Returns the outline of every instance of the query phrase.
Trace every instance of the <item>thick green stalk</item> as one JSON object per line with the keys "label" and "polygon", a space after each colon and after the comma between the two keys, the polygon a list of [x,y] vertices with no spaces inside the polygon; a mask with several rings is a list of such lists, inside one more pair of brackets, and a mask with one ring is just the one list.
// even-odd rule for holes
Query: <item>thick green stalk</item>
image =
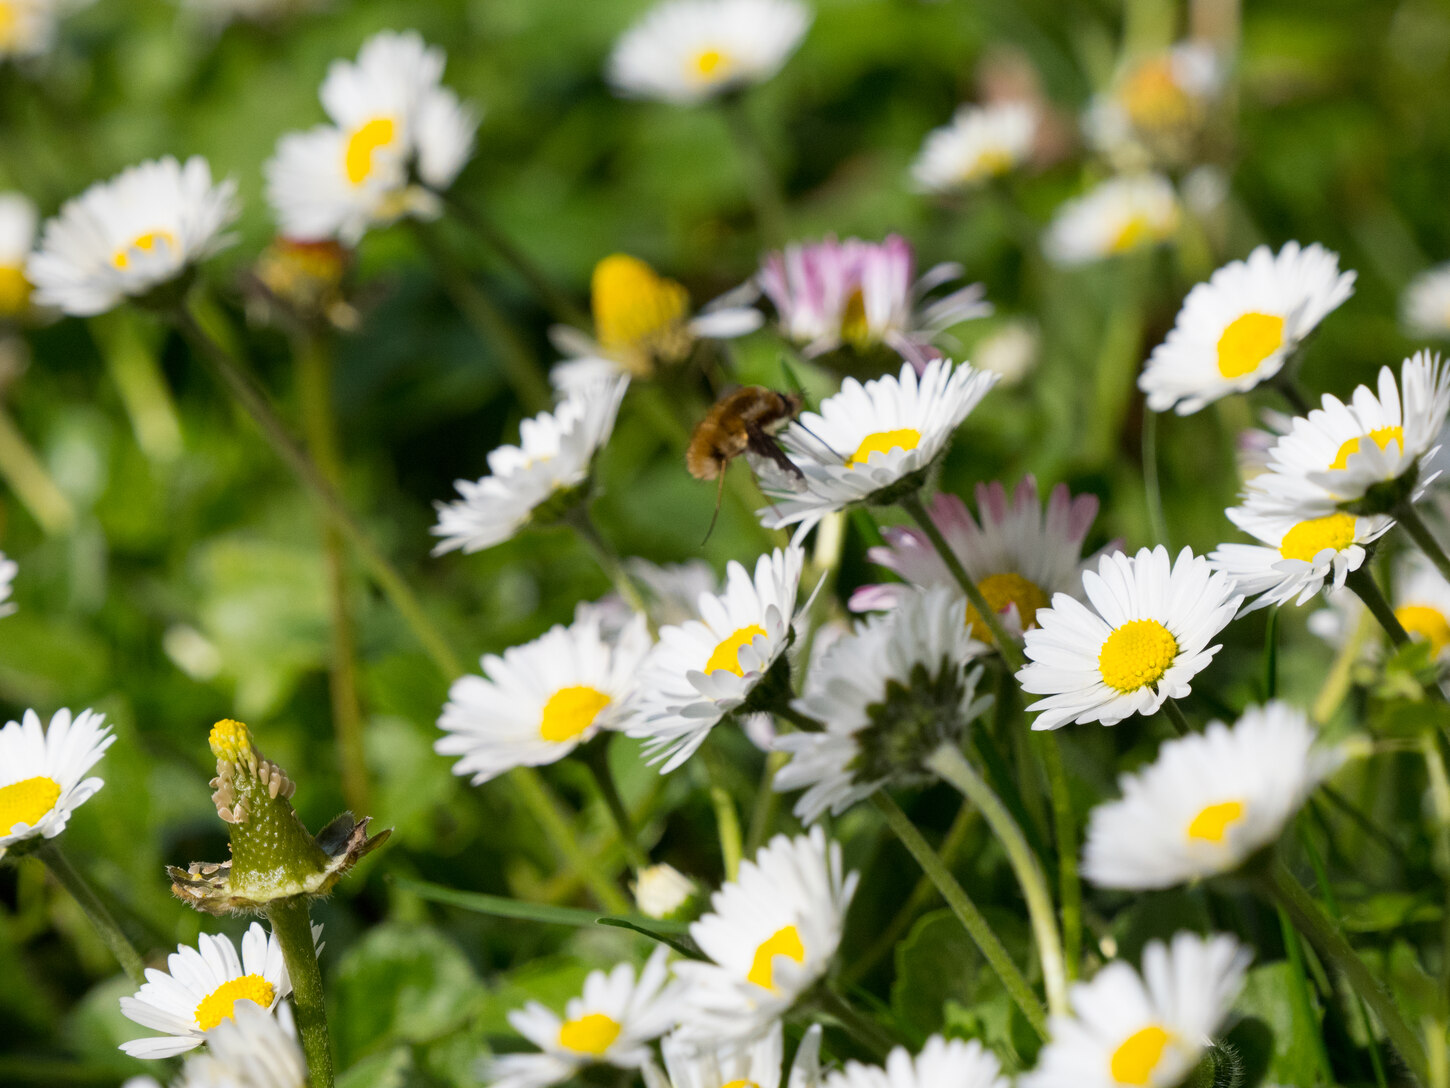
{"label": "thick green stalk", "polygon": [[116,922],[108,909],[90,885],[64,854],[57,839],[50,839],[37,849],[36,855],[81,909],[129,978],[138,985],[145,982],[144,961]]}
{"label": "thick green stalk", "polygon": [[1407,499],[1395,509],[1394,515],[1419,548],[1432,563],[1443,577],[1450,581],[1450,557],[1423,519],[1412,501]]}
{"label": "thick green stalk", "polygon": [[1054,829],[1059,865],[1059,889],[1066,975],[1069,982],[1077,978],[1081,957],[1082,927],[1082,894],[1077,862],[1077,836],[1066,769],[1056,734],[1052,732],[1033,733],[1049,781],[1054,820]]}
{"label": "thick green stalk", "polygon": [[790,758],[788,754],[779,750],[767,753],[747,827],[743,853],[752,857],[765,841],[778,810],[781,794],[773,788],[775,776]]}
{"label": "thick green stalk", "polygon": [[333,1058],[321,977],[306,898],[299,896],[275,901],[268,909],[268,917],[283,954],[292,987],[297,1029],[307,1062],[311,1088],[332,1088],[334,1081]]}
{"label": "thick green stalk", "polygon": [[732,881],[737,878],[743,853],[743,842],[739,816],[733,799],[724,779],[724,769],[713,751],[706,750],[700,754],[704,761],[709,783],[709,794],[716,821],[726,879]]}
{"label": "thick green stalk", "polygon": [[1009,995],[1038,1035],[1045,1040],[1047,1036],[1047,1016],[1039,1000],[978,909],[945,864],[898,805],[882,789],[872,795],[872,802],[890,827],[940,893],[1003,984]]}

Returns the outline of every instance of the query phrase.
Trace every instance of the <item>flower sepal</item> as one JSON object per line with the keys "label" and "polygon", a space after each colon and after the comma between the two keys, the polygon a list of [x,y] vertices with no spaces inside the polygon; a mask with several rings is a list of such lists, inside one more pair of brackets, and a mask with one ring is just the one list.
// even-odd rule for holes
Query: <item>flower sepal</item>
{"label": "flower sepal", "polygon": [[1359,516],[1392,515],[1404,504],[1411,502],[1420,483],[1420,459],[1417,458],[1406,471],[1394,479],[1371,484],[1362,496],[1355,500],[1339,504],[1340,508],[1349,513]]}

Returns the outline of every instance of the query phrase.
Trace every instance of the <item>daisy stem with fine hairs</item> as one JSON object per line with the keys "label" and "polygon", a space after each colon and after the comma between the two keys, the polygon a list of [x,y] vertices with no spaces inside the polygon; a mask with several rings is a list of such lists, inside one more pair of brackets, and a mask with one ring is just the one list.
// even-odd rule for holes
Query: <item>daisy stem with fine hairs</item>
{"label": "daisy stem with fine hairs", "polygon": [[332,1088],[334,1080],[333,1059],[320,973],[306,897],[295,896],[274,901],[266,913],[281,949],[292,986],[298,1032],[307,1062],[311,1088]]}
{"label": "daisy stem with fine hairs", "polygon": [[1167,524],[1164,511],[1159,477],[1157,439],[1159,413],[1144,408],[1141,453],[1146,504],[1153,543],[1171,549]]}
{"label": "daisy stem with fine hairs", "polygon": [[1450,557],[1418,512],[1411,500],[1404,500],[1394,511],[1394,516],[1405,529],[1417,546],[1436,568],[1443,578],[1450,582]]}
{"label": "daisy stem with fine hairs", "polygon": [[618,833],[625,854],[631,867],[638,871],[646,867],[650,861],[637,842],[633,822],[621,795],[608,760],[608,742],[610,734],[606,734],[585,747],[583,761],[590,773],[606,809]]}
{"label": "daisy stem with fine hairs", "polygon": [[89,326],[128,416],[138,445],[150,460],[163,464],[175,461],[182,451],[183,441],[175,404],[159,365],[160,330],[151,325],[142,326],[142,317],[130,309],[121,308],[90,319]]}
{"label": "daisy stem with fine hairs", "polygon": [[1177,702],[1171,698],[1166,698],[1163,703],[1163,709],[1165,716],[1178,736],[1187,736],[1194,731],[1185,714]]}
{"label": "daisy stem with fine hairs", "polygon": [[1082,917],[1082,891],[1077,865],[1078,845],[1065,764],[1055,732],[1040,732],[1032,734],[1049,781],[1054,825],[1054,834],[1059,860],[1059,892],[1061,903],[1061,919],[1066,976],[1069,982],[1076,980],[1081,955]]}
{"label": "daisy stem with fine hairs", "polygon": [[906,814],[884,790],[878,790],[871,796],[872,803],[936,888],[1001,981],[1009,995],[1040,1038],[1047,1039],[1047,1015],[1036,995],[968,894],[953,875],[941,856],[932,848]]}
{"label": "daisy stem with fine hairs", "polygon": [[56,839],[50,839],[37,849],[36,855],[81,909],[129,978],[138,985],[145,982],[144,961],[94,890],[64,854]]}
{"label": "daisy stem with fine hairs", "polygon": [[1372,973],[1345,938],[1339,926],[1328,917],[1310,894],[1279,859],[1274,859],[1258,877],[1260,889],[1271,901],[1285,910],[1296,927],[1334,968],[1343,974],[1350,986],[1369,1006],[1383,1026],[1390,1041],[1421,1085],[1430,1085],[1425,1053],[1419,1038],[1406,1022],[1388,990]]}
{"label": "daisy stem with fine hairs", "polygon": [[927,767],[956,788],[976,806],[1001,843],[1024,895],[1043,973],[1049,1011],[1054,1015],[1068,1015],[1067,985],[1062,946],[1052,902],[1039,862],[1007,808],[954,744],[945,743],[924,761]]}
{"label": "daisy stem with fine hairs", "polygon": [[1367,567],[1362,565],[1359,569],[1349,572],[1346,578],[1346,586],[1357,596],[1379,623],[1396,648],[1409,643],[1409,636]]}
{"label": "daisy stem with fine hairs", "polygon": [[837,1022],[857,1044],[869,1051],[873,1060],[882,1061],[897,1043],[874,1020],[861,1014],[839,993],[826,984],[822,984],[815,993],[814,1004],[819,1011]]}
{"label": "daisy stem with fine hairs", "polygon": [[763,243],[769,248],[782,244],[786,237],[786,213],[784,196],[757,129],[749,115],[743,92],[723,96],[720,102],[721,113],[730,132],[750,195],[757,222],[757,229]]}

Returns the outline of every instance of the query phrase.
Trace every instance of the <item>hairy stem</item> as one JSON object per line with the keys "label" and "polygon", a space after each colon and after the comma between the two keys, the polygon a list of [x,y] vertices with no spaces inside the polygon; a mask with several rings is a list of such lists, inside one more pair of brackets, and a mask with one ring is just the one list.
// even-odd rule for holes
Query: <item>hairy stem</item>
{"label": "hairy stem", "polygon": [[1396,509],[1394,513],[1396,518],[1419,548],[1447,581],[1450,581],[1450,557],[1421,516],[1411,500],[1404,500]]}
{"label": "hairy stem", "polygon": [[1077,977],[1081,956],[1082,928],[1082,894],[1077,862],[1077,837],[1065,764],[1056,734],[1039,732],[1032,734],[1049,780],[1054,822],[1054,829],[1059,865],[1059,883],[1066,977],[1070,982]]}
{"label": "hairy stem", "polygon": [[1387,634],[1394,646],[1398,647],[1409,643],[1409,636],[1367,567],[1363,565],[1358,569],[1349,573],[1346,579],[1346,586],[1359,597]]}
{"label": "hairy stem", "polygon": [[36,856],[44,863],[60,885],[65,888],[83,912],[129,978],[137,984],[145,983],[144,960],[121,929],[100,897],[64,854],[57,839],[50,839],[36,850]]}
{"label": "hairy stem", "polygon": [[268,909],[268,917],[281,949],[292,986],[297,1028],[307,1062],[311,1088],[332,1088],[334,1081],[333,1058],[321,977],[306,898],[299,896],[275,901]]}

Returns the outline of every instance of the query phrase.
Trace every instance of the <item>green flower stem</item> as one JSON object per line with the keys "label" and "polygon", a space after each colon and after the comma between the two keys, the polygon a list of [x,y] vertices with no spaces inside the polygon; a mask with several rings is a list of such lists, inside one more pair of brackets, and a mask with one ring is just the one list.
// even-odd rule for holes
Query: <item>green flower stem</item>
{"label": "green flower stem", "polygon": [[1267,384],[1274,388],[1288,403],[1296,416],[1306,417],[1311,409],[1311,404],[1286,366]]}
{"label": "green flower stem", "polygon": [[1280,860],[1276,859],[1259,876],[1261,890],[1273,902],[1285,910],[1296,927],[1346,979],[1351,987],[1371,1008],[1383,1026],[1391,1042],[1417,1081],[1424,1085],[1429,1083],[1426,1055],[1418,1037],[1405,1021],[1387,988],[1379,982],[1347,941],[1338,925],[1331,920],[1309,893]]}
{"label": "green flower stem", "polygon": [[323,989],[306,898],[299,896],[275,901],[268,909],[268,918],[281,948],[292,985],[297,1027],[308,1066],[311,1088],[332,1088],[334,1079],[332,1047],[328,1029]]}
{"label": "green flower stem", "polygon": [[1327,723],[1344,700],[1353,686],[1354,667],[1374,627],[1374,621],[1367,611],[1360,614],[1338,651],[1325,678],[1324,682],[1312,705],[1311,714],[1313,720],[1321,724]]}
{"label": "green flower stem", "polygon": [[1406,499],[1394,510],[1394,516],[1404,528],[1418,547],[1430,560],[1444,579],[1450,580],[1450,557],[1421,516],[1411,500]]}
{"label": "green flower stem", "polygon": [[767,753],[747,828],[743,852],[752,856],[764,843],[778,811],[781,794],[773,788],[775,776],[790,758],[788,752],[772,751]]}
{"label": "green flower stem", "polygon": [[583,761],[590,772],[602,800],[618,833],[624,852],[631,866],[637,871],[649,865],[649,859],[637,842],[633,822],[621,795],[608,761],[608,733],[586,747]]}
{"label": "green flower stem", "polygon": [[1314,1014],[1300,936],[1283,907],[1277,907],[1282,938],[1292,977],[1290,992],[1293,1017],[1299,1021],[1303,1035],[1313,1041],[1314,1060],[1319,1067],[1319,1078],[1315,1083],[1334,1084],[1334,1077],[1321,1026]]}
{"label": "green flower stem", "polygon": [[[363,719],[357,687],[355,640],[348,591],[347,563],[343,535],[325,518],[322,531],[329,601],[331,644],[329,667],[329,691],[339,758],[342,791],[350,810],[360,815],[371,812],[371,791],[363,743]],[[307,446],[322,474],[336,490],[342,487],[343,467],[332,397],[334,358],[328,342],[319,335],[303,333],[295,338],[293,348],[299,397]]]}
{"label": "green flower stem", "polygon": [[121,929],[100,897],[64,854],[57,839],[48,839],[36,851],[36,855],[81,909],[129,978],[138,985],[145,982],[144,960]]}
{"label": "green flower stem", "polygon": [[1047,1039],[1047,1015],[1032,989],[975,905],[940,856],[934,851],[909,818],[884,790],[878,790],[872,797],[872,802],[890,827],[940,893],[1001,981],[1010,996],[1039,1037]]}
{"label": "green flower stem", "polygon": [[1179,736],[1186,736],[1194,732],[1192,727],[1181,707],[1175,699],[1169,698],[1164,700],[1163,709],[1167,718]]}
{"label": "green flower stem", "polygon": [[574,833],[561,803],[538,772],[529,766],[513,769],[508,776],[523,802],[540,826],[560,857],[588,888],[600,906],[610,913],[626,914],[632,911],[631,903],[601,868],[598,857],[585,851]]}
{"label": "green flower stem", "polygon": [[813,1002],[820,1011],[838,1023],[850,1036],[853,1040],[870,1052],[876,1060],[882,1061],[897,1043],[875,1021],[857,1011],[843,996],[824,984],[816,991]]}
{"label": "green flower stem", "polygon": [[787,220],[785,199],[758,132],[748,112],[743,94],[725,95],[720,102],[722,115],[730,132],[750,195],[757,222],[757,230],[765,247],[779,246],[787,239]]}
{"label": "green flower stem", "polygon": [[805,732],[823,732],[824,724],[798,710],[787,700],[781,700],[779,704],[770,708],[770,713],[788,722],[798,730]]}
{"label": "green flower stem", "polygon": [[971,604],[986,624],[1000,653],[1014,673],[1023,666],[1024,660],[1020,647],[1008,634],[997,611],[991,607],[976,584],[967,573],[959,558],[949,545],[924,506],[919,493],[911,493],[899,500],[899,505],[918,525],[936,550],[950,572],[965,592]]}
{"label": "green flower stem", "polygon": [[1069,982],[1077,978],[1081,957],[1082,931],[1082,894],[1077,862],[1077,836],[1066,769],[1056,734],[1052,732],[1038,732],[1033,735],[1049,781],[1054,821],[1054,829],[1059,865],[1059,889],[1066,975]]}
{"label": "green flower stem", "polygon": [[1362,564],[1359,569],[1349,572],[1346,579],[1346,586],[1359,597],[1387,634],[1395,648],[1409,643],[1409,636],[1367,567]]}
{"label": "green flower stem", "polygon": [[1159,475],[1157,440],[1159,413],[1145,407],[1143,420],[1141,453],[1146,505],[1153,543],[1166,547],[1172,552],[1163,503]]}
{"label": "green flower stem", "polygon": [[0,474],[35,520],[47,535],[58,535],[69,531],[75,525],[76,515],[73,506],[56,484],[4,407],[0,405]]}
{"label": "green flower stem", "polygon": [[[1450,779],[1437,737],[1431,733],[1423,733],[1420,739],[1420,745],[1425,759],[1435,831],[1434,864],[1444,888],[1445,900],[1442,921],[1442,951],[1440,973],[1440,991],[1442,995],[1450,995]],[[1447,1024],[1443,1016],[1430,1022],[1430,1027],[1425,1033],[1431,1088],[1446,1088],[1450,1081],[1450,1054],[1447,1050]]]}
{"label": "green flower stem", "polygon": [[1049,1011],[1055,1015],[1068,1015],[1067,984],[1062,948],[1051,897],[1039,863],[1017,824],[999,798],[954,745],[944,743],[926,761],[926,766],[956,788],[977,807],[1002,844],[1024,895],[1043,973]]}
{"label": "green flower stem", "polygon": [[90,327],[129,417],[138,445],[150,460],[163,464],[175,461],[183,449],[182,433],[173,398],[160,369],[158,345],[150,327],[143,330],[139,324],[140,316],[132,310],[122,308],[91,319]]}
{"label": "green flower stem", "polygon": [[[565,522],[573,528],[588,547],[598,563],[621,597],[631,609],[648,618],[647,605],[634,579],[628,572],[614,549],[606,542],[589,513],[586,500],[575,506],[564,518]],[[656,634],[655,626],[651,620],[650,625],[651,633]]]}
{"label": "green flower stem", "polygon": [[732,881],[737,878],[743,853],[742,833],[737,809],[724,780],[724,769],[713,752],[707,750],[701,753],[709,780],[709,794],[716,820],[726,880]]}

